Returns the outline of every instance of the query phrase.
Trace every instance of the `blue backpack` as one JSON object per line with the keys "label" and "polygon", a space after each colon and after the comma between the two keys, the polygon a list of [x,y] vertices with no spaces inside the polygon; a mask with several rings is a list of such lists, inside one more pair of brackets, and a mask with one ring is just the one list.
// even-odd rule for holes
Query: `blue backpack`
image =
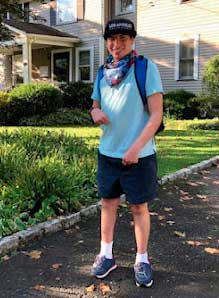
{"label": "blue backpack", "polygon": [[[135,77],[138,89],[140,95],[142,100],[143,106],[147,106],[147,96],[145,87],[147,74],[148,59],[145,57],[141,55],[138,55],[135,61],[135,70],[134,68]],[[100,87],[100,82],[104,75],[103,70],[103,65],[98,69],[97,80],[98,78],[97,83],[99,89]],[[157,134],[162,131],[163,131],[165,127],[163,121],[163,119],[158,129],[155,134]]]}

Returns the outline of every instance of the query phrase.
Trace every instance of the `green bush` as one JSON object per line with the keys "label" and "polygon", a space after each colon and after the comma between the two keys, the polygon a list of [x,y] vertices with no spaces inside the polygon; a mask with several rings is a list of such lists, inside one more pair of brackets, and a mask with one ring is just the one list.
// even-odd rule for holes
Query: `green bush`
{"label": "green bush", "polygon": [[91,118],[88,112],[89,111],[82,111],[78,109],[72,109],[65,108],[61,109],[57,110],[59,111],[44,116],[40,115],[38,115],[26,118],[22,118],[19,122],[19,125],[26,126],[78,126],[76,125],[84,126],[88,126],[92,124]]}
{"label": "green bush", "polygon": [[7,104],[8,106],[9,100],[9,94],[5,92],[1,92],[0,90],[0,125],[4,125],[6,122]]}
{"label": "green bush", "polygon": [[9,132],[5,130],[0,134],[0,142],[2,145],[0,148],[0,238],[22,229],[32,224],[53,218],[59,215],[66,214],[77,211],[83,206],[90,204],[96,198],[95,175],[95,166],[94,159],[96,154],[95,150],[88,147],[83,139],[53,132],[44,130],[28,129],[22,129],[18,131]]}
{"label": "green bush", "polygon": [[196,121],[193,121],[195,122],[191,124],[190,123],[189,128],[196,130],[200,129],[201,130],[219,130],[219,118],[213,118],[215,119],[205,120],[199,120],[196,124]]}
{"label": "green bush", "polygon": [[22,117],[30,116],[38,114],[43,115],[50,113],[56,110],[61,107],[63,103],[62,100],[62,96],[60,90],[50,84],[46,83],[31,83],[27,84],[23,84],[18,87],[14,88],[9,94],[9,102],[7,105],[7,112],[6,110],[7,118],[7,124],[12,125],[17,125]]}
{"label": "green bush", "polygon": [[167,117],[169,117],[177,119],[193,119],[193,118],[198,116],[198,111],[197,106],[193,103],[191,99],[195,97],[195,95],[182,89],[171,91],[164,95],[164,111]]}
{"label": "green bush", "polygon": [[211,96],[211,97],[216,99],[217,97],[217,101],[218,103],[219,95],[219,55],[216,55],[209,60],[205,68],[204,72],[203,81],[207,90],[207,91]]}
{"label": "green bush", "polygon": [[64,107],[77,108],[83,110],[88,110],[91,106],[92,103],[91,100],[92,87],[88,84],[80,81],[78,82],[72,82],[61,86],[61,89],[63,93],[63,97]]}

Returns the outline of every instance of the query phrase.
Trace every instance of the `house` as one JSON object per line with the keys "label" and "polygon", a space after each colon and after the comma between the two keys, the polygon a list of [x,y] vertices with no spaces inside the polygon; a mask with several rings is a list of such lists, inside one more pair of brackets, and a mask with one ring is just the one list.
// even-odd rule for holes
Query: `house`
{"label": "house", "polygon": [[50,81],[56,83],[81,80],[92,83],[98,70],[98,66],[104,62],[106,51],[102,35],[105,23],[110,19],[123,17],[131,19],[135,24],[138,34],[136,40],[135,47],[139,52],[154,60],[160,69],[165,91],[182,88],[191,92],[198,93],[202,87],[203,70],[208,60],[213,56],[219,54],[219,1],[215,0],[210,1],[206,0],[50,0],[46,0],[42,3],[22,0],[22,4],[26,12],[25,18],[26,22],[17,21],[10,18],[3,23],[14,33],[14,40],[0,43],[0,88],[8,89],[23,82],[38,81]]}

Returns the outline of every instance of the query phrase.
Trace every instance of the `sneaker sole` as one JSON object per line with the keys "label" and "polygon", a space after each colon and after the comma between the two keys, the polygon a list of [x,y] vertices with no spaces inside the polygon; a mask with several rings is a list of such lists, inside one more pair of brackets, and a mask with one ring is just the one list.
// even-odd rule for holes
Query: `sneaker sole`
{"label": "sneaker sole", "polygon": [[95,275],[97,279],[98,278],[101,279],[106,277],[109,273],[117,268],[117,265],[116,264],[108,270],[105,274],[101,275]]}
{"label": "sneaker sole", "polygon": [[153,281],[152,279],[149,283],[145,284],[139,284],[136,280],[136,285],[139,287],[144,286],[148,288],[152,286],[153,282]]}

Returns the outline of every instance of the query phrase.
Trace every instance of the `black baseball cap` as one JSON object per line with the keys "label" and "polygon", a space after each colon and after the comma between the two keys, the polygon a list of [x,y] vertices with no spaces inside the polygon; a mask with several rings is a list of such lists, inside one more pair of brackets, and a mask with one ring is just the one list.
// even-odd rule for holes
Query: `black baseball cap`
{"label": "black baseball cap", "polygon": [[120,19],[113,19],[109,21],[108,22],[106,25],[103,37],[104,37],[105,41],[106,39],[114,34],[121,34],[128,35],[131,37],[135,38],[137,33],[134,26],[133,22],[128,19],[122,18]]}

